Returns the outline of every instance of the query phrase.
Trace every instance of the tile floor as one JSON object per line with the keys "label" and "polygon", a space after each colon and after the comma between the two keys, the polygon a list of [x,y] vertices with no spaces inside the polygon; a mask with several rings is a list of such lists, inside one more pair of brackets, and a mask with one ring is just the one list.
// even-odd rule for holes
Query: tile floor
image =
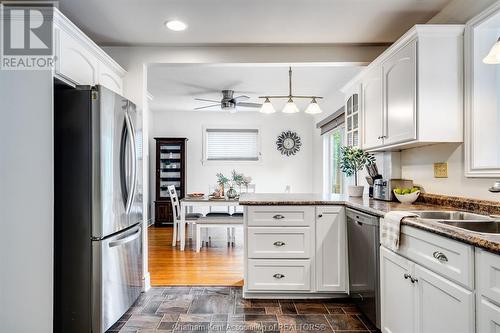
{"label": "tile floor", "polygon": [[242,289],[238,287],[156,287],[141,296],[131,308],[108,332],[146,333],[151,332],[181,332],[185,333],[198,332],[202,333],[247,332],[267,333],[280,332],[368,332],[377,330],[360,313],[357,308],[346,299],[314,300],[246,300],[242,298]]}

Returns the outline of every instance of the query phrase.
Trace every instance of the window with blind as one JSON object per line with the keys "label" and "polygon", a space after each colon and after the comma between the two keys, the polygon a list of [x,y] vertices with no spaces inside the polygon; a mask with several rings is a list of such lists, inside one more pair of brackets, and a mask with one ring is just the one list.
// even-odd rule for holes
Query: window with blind
{"label": "window with blind", "polygon": [[205,129],[205,154],[204,159],[207,161],[258,161],[260,156],[259,137],[259,129],[221,129],[211,128],[209,129]]}

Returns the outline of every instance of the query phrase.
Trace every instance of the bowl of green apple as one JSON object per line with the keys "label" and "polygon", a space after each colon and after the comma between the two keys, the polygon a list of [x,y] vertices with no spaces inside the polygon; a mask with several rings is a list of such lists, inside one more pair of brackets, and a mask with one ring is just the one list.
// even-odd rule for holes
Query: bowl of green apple
{"label": "bowl of green apple", "polygon": [[411,188],[397,188],[393,190],[393,192],[398,201],[402,203],[406,203],[410,204],[416,201],[421,193],[419,188],[415,187]]}

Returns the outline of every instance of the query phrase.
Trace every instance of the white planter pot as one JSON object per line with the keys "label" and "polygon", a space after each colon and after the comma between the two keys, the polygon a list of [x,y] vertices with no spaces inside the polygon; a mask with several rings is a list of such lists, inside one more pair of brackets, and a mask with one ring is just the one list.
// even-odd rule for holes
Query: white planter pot
{"label": "white planter pot", "polygon": [[349,186],[348,189],[348,195],[352,197],[362,197],[363,195],[364,190],[364,186]]}

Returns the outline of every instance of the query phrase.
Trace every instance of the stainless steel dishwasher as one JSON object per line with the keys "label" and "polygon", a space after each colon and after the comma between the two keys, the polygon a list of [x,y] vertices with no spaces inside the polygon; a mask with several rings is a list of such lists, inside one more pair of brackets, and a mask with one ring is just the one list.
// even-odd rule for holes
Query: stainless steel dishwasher
{"label": "stainless steel dishwasher", "polygon": [[350,294],[353,300],[359,308],[373,324],[380,328],[380,312],[379,269],[379,218],[374,216],[351,209],[347,209],[346,213],[347,217],[348,247],[349,271],[349,280]]}

